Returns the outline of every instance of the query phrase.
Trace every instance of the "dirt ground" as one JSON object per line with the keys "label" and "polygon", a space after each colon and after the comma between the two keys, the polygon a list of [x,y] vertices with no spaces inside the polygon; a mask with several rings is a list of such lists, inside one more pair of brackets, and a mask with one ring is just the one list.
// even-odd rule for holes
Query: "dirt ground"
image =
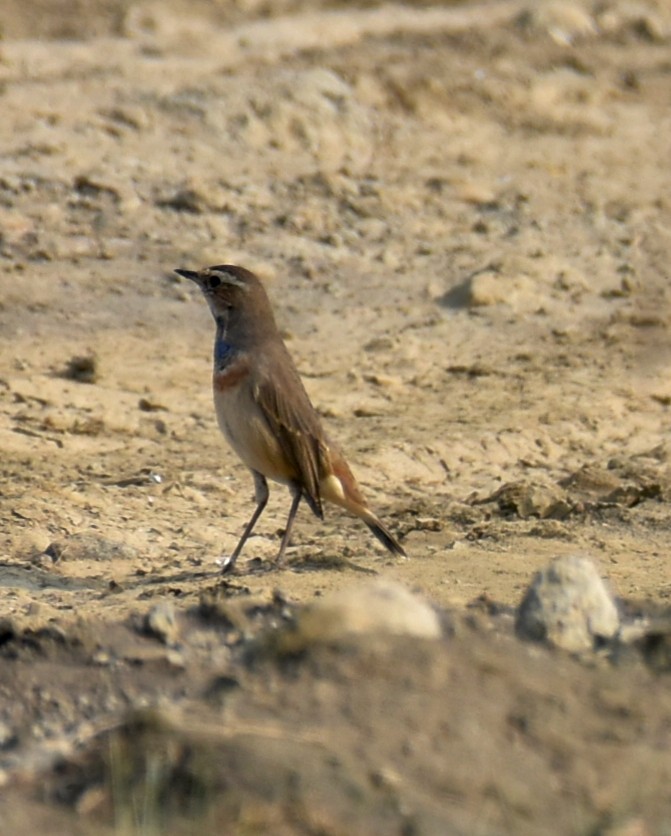
{"label": "dirt ground", "polygon": [[[0,17],[0,422],[3,452],[0,468],[0,829],[3,833],[544,834],[671,835],[671,643],[665,631],[622,653],[609,648],[579,658],[515,638],[512,616],[533,574],[556,556],[578,554],[593,558],[628,615],[669,613],[671,592],[670,298],[671,252],[671,11],[664,0],[387,6],[288,2],[3,2]],[[224,262],[251,267],[265,280],[290,350],[330,433],[340,441],[373,506],[403,542],[410,559],[390,559],[359,521],[329,507],[322,523],[301,507],[285,567],[273,566],[290,499],[278,486],[234,576],[222,580],[215,561],[232,549],[253,507],[251,478],[218,435],[210,399],[212,323],[204,300],[171,270]],[[291,652],[274,641],[309,603],[374,576],[400,582],[425,598],[440,612],[443,639],[378,636]]]}

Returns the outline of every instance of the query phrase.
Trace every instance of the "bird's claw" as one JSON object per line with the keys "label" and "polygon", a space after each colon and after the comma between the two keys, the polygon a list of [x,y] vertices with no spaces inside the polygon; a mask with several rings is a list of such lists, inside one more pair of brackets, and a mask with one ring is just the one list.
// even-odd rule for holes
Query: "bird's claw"
{"label": "bird's claw", "polygon": [[235,558],[232,554],[227,556],[223,556],[217,559],[216,563],[220,568],[221,574],[227,574],[232,572],[235,565]]}

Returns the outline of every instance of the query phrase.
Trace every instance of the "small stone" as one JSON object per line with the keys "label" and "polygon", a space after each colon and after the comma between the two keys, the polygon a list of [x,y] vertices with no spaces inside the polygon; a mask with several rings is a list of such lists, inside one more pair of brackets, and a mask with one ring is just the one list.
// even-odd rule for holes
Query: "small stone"
{"label": "small stone", "polygon": [[125,543],[109,539],[93,532],[82,532],[61,540],[54,541],[44,550],[44,555],[54,563],[62,561],[75,561],[90,560],[111,562],[117,560],[130,560],[137,557],[137,551]]}
{"label": "small stone", "polygon": [[531,310],[538,305],[537,291],[533,279],[523,274],[505,275],[494,269],[487,269],[467,278],[447,291],[439,300],[446,306],[452,308],[484,308],[504,304],[508,305],[515,310]]}
{"label": "small stone", "polygon": [[147,633],[157,638],[169,647],[174,647],[179,644],[180,630],[174,606],[171,602],[165,601],[154,606],[145,617],[144,626]]}
{"label": "small stone", "polygon": [[99,649],[92,655],[91,660],[92,664],[100,666],[106,666],[111,665],[112,661],[112,657],[108,651],[101,649]]}
{"label": "small stone", "polygon": [[384,336],[376,337],[374,338],[364,345],[364,350],[368,352],[387,351],[394,349],[394,342],[392,338],[386,335]]}
{"label": "small stone", "polygon": [[481,273],[470,280],[470,290],[469,307],[485,307],[503,303],[512,304],[520,293],[524,294],[533,295],[534,286],[532,280],[524,276],[514,277],[503,277],[495,271]]}
{"label": "small stone", "polygon": [[84,383],[94,383],[98,380],[99,374],[99,366],[97,356],[91,353],[90,354],[74,356],[68,362],[64,372],[64,376],[69,379]]}
{"label": "small stone", "polygon": [[542,519],[565,519],[571,512],[572,506],[564,490],[554,485],[534,484],[520,481],[506,484],[495,491],[486,501],[495,501],[502,515],[506,516],[515,515],[522,519],[526,519],[536,517]]}
{"label": "small stone", "polygon": [[472,181],[465,181],[456,185],[456,195],[461,201],[472,204],[481,206],[488,205],[494,205],[497,200],[497,194],[488,183]]}
{"label": "small stone", "polygon": [[536,574],[518,609],[516,620],[516,630],[520,637],[536,641],[544,641],[572,652],[594,649],[598,642],[613,638],[619,629],[619,615],[613,599],[591,560],[580,556],[563,556],[557,558],[546,568]]}

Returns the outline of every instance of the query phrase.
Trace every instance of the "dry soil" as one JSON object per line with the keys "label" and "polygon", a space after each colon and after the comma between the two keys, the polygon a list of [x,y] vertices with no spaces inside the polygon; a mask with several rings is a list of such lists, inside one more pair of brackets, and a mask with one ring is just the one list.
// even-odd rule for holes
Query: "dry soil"
{"label": "dry soil", "polygon": [[[628,652],[601,651],[580,659],[514,638],[511,616],[534,572],[558,554],[592,557],[628,614],[668,612],[671,590],[670,299],[671,227],[671,12],[666,2],[509,2],[391,6],[334,3],[30,2],[2,0],[0,55],[0,617],[0,828],[3,833],[616,834],[671,834],[671,703],[668,637],[664,631]],[[273,566],[289,497],[278,486],[234,577],[221,579],[215,560],[232,549],[253,506],[251,478],[217,434],[210,394],[211,319],[203,299],[171,269],[231,262],[256,270],[268,286],[284,336],[329,431],[342,444],[372,504],[408,549],[409,560],[390,559],[357,520],[329,508],[322,523],[302,507],[285,567]],[[442,613],[444,639],[372,638],[348,648],[316,647],[300,654],[279,652],[269,640],[307,602],[375,574],[406,584]]]}

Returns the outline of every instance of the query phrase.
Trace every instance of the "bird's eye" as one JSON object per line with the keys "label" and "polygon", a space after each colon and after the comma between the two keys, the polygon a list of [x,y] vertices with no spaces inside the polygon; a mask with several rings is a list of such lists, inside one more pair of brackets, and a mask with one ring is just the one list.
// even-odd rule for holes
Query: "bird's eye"
{"label": "bird's eye", "polygon": [[221,279],[217,276],[212,276],[209,281],[209,286],[211,289],[215,289],[221,285]]}

